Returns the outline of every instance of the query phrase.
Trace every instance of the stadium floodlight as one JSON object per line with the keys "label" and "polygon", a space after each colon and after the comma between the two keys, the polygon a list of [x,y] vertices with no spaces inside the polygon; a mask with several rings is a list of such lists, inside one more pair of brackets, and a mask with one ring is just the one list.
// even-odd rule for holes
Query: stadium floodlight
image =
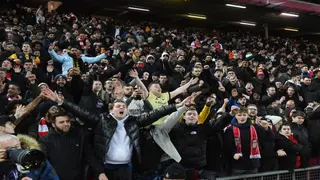
{"label": "stadium floodlight", "polygon": [[140,11],[149,12],[150,10],[145,8],[135,7],[129,6],[128,9],[133,10]]}
{"label": "stadium floodlight", "polygon": [[286,13],[281,13],[280,15],[284,16],[295,17],[299,17],[299,15],[298,14]]}
{"label": "stadium floodlight", "polygon": [[251,22],[239,22],[239,24],[243,25],[252,26],[256,26],[256,24]]}
{"label": "stadium floodlight", "polygon": [[197,19],[203,19],[203,20],[207,19],[205,15],[193,14],[188,14],[187,17]]}
{"label": "stadium floodlight", "polygon": [[300,31],[298,29],[288,28],[284,28],[284,30],[289,31],[296,32]]}
{"label": "stadium floodlight", "polygon": [[237,5],[233,4],[226,4],[226,6],[231,7],[237,8],[246,9],[246,6]]}

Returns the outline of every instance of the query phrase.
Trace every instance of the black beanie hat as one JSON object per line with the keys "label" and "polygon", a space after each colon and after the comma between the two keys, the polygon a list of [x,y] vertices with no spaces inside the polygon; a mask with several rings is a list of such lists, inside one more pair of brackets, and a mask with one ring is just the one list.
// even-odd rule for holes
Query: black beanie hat
{"label": "black beanie hat", "polygon": [[178,163],[174,163],[172,164],[165,169],[164,173],[164,177],[168,179],[185,179],[186,177],[186,173],[184,167]]}

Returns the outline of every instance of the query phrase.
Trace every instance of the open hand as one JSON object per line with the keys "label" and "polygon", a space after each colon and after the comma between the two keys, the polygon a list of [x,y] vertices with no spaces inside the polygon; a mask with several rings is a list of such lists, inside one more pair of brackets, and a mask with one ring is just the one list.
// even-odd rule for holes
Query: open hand
{"label": "open hand", "polygon": [[260,120],[260,125],[266,130],[268,130],[269,127],[269,123],[265,120]]}
{"label": "open hand", "polygon": [[139,77],[138,76],[138,73],[136,69],[132,69],[134,70],[130,70],[129,73],[130,77],[135,78]]}
{"label": "open hand", "polygon": [[200,78],[192,78],[188,83],[191,85],[193,85],[197,83],[199,79]]}
{"label": "open hand", "polygon": [[25,113],[25,106],[21,105],[19,105],[18,107],[17,105],[16,111],[14,115],[16,119],[20,119]]}
{"label": "open hand", "polygon": [[232,106],[231,109],[230,114],[233,116],[235,116],[240,109],[238,106]]}
{"label": "open hand", "polygon": [[63,101],[60,97],[59,99],[59,96],[50,89],[48,88],[43,91],[43,96],[50,100],[51,100],[59,104],[60,103]]}
{"label": "open hand", "polygon": [[181,106],[186,106],[191,103],[191,102],[193,98],[192,96],[189,96],[186,98],[181,102],[177,104],[176,103],[176,108],[183,107]]}

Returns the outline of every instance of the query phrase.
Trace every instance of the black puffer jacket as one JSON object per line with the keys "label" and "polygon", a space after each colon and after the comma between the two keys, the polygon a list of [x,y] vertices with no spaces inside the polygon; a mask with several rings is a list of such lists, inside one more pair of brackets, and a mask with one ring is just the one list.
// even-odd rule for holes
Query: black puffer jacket
{"label": "black puffer jacket", "polygon": [[[94,128],[94,149],[96,157],[100,160],[101,166],[100,168],[95,170],[102,173],[103,171],[103,164],[105,161],[105,156],[108,151],[110,141],[116,130],[117,126],[117,122],[111,115],[107,114],[95,114],[88,111],[70,102],[65,101],[62,105],[65,109],[82,120],[89,125]],[[173,105],[169,105],[171,106],[162,107],[147,114],[144,114],[138,117],[134,117],[130,116],[128,118],[125,122],[125,127],[126,131],[132,142],[134,148],[137,153],[139,160],[140,160],[139,130],[140,126],[141,127],[147,126],[164,116],[176,111],[176,107]]]}
{"label": "black puffer jacket", "polygon": [[217,132],[221,132],[226,125],[231,121],[232,117],[227,114],[216,120],[209,123],[204,124],[188,125],[183,122],[179,123],[171,130],[170,135],[172,141],[182,158],[181,163],[184,167],[188,168],[192,168],[201,169],[207,165],[207,141],[210,136]]}

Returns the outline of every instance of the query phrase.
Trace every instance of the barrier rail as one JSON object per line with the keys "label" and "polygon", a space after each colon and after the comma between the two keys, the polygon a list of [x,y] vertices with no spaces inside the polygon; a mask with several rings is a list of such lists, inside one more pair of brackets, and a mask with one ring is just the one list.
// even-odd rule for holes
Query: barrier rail
{"label": "barrier rail", "polygon": [[293,171],[281,170],[283,171],[277,171],[267,172],[255,174],[251,174],[235,176],[227,177],[222,177],[215,179],[218,180],[320,180],[320,166],[314,166],[316,167],[311,167],[303,169],[296,169]]}

